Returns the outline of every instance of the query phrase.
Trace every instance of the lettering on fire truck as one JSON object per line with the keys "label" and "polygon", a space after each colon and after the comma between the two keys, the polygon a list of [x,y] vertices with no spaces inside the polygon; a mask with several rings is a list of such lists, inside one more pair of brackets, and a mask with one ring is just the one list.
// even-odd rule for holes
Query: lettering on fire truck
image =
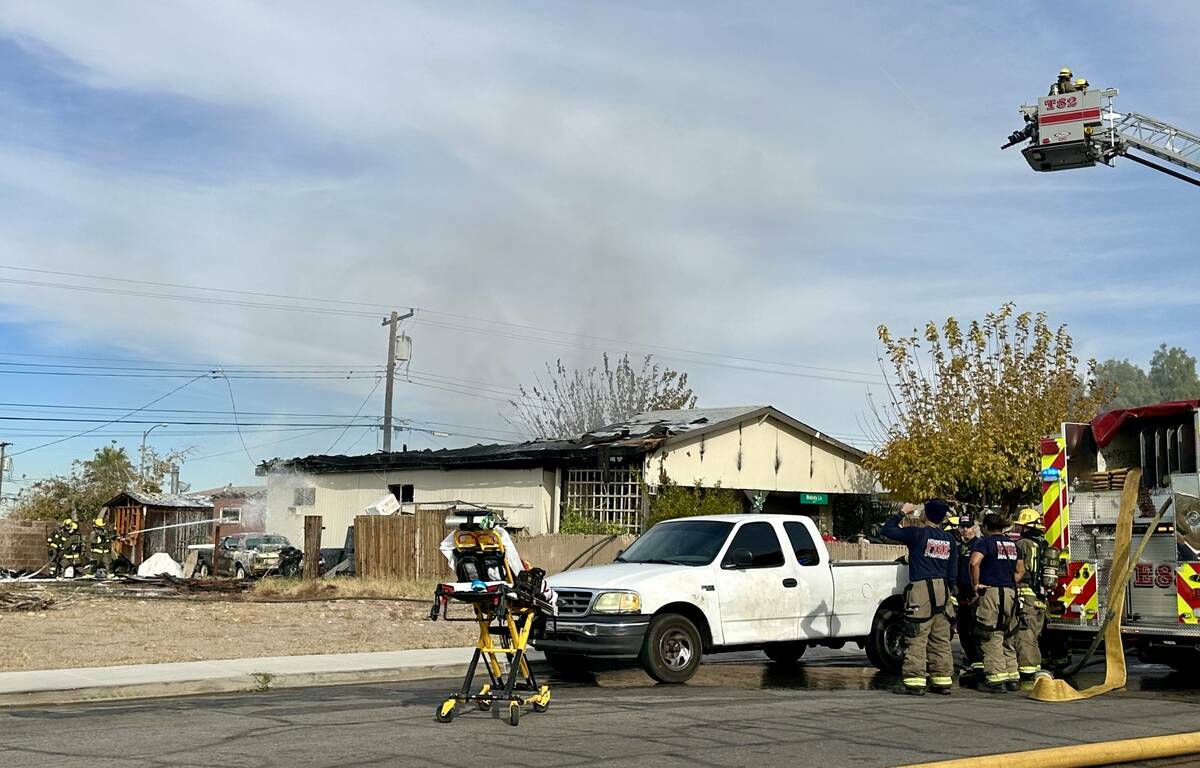
{"label": "lettering on fire truck", "polygon": [[1133,586],[1137,588],[1152,588],[1169,589],[1175,585],[1175,568],[1170,564],[1137,563],[1135,566]]}

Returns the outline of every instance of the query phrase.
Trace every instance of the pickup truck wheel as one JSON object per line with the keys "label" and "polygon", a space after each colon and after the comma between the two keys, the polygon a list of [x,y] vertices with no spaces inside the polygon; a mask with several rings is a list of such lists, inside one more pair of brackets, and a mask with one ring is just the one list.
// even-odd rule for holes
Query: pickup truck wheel
{"label": "pickup truck wheel", "polygon": [[872,630],[865,647],[868,658],[872,664],[882,671],[892,673],[899,673],[903,663],[905,643],[904,634],[904,616],[901,612],[888,608],[881,608],[877,613],[873,623]]}
{"label": "pickup truck wheel", "polygon": [[207,563],[201,563],[198,567],[195,574],[201,578],[208,578],[210,574],[209,567]]}
{"label": "pickup truck wheel", "polygon": [[243,580],[247,578],[247,573],[244,567],[239,564],[236,569],[235,575],[238,580]]}
{"label": "pickup truck wheel", "polygon": [[785,643],[774,643],[763,648],[764,652],[771,661],[781,665],[790,665],[795,664],[804,653],[808,645],[803,642],[787,642]]}
{"label": "pickup truck wheel", "polygon": [[639,661],[646,673],[658,682],[675,684],[685,682],[693,676],[700,662],[702,643],[700,633],[690,620],[679,614],[667,613],[656,616],[651,622],[639,656]]}

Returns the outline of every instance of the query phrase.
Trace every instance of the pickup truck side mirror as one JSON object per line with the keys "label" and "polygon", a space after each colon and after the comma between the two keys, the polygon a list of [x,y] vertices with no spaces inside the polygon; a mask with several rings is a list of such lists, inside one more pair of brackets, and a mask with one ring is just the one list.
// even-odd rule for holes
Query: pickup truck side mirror
{"label": "pickup truck side mirror", "polygon": [[738,548],[730,550],[721,566],[726,569],[742,569],[752,567],[754,560],[753,554],[749,549],[743,548]]}
{"label": "pickup truck side mirror", "polygon": [[626,550],[622,549],[617,552],[617,553],[614,559],[618,559],[623,555]]}

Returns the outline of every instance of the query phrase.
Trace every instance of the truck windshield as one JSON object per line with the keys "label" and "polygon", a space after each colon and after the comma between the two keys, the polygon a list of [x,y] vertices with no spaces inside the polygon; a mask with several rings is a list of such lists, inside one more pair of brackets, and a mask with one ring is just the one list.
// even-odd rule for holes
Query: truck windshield
{"label": "truck windshield", "polygon": [[733,528],[733,523],[720,521],[693,521],[682,520],[658,523],[639,538],[618,558],[618,562],[675,564],[684,565],[707,565],[713,561]]}

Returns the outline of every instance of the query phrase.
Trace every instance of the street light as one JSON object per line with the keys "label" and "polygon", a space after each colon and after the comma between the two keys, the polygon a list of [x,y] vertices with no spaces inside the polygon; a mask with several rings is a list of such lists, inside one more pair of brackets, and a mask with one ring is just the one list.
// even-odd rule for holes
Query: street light
{"label": "street light", "polygon": [[145,482],[145,457],[147,436],[155,429],[162,427],[169,427],[168,423],[159,423],[151,427],[143,432],[141,443],[141,447],[139,459],[139,488],[144,490]]}

